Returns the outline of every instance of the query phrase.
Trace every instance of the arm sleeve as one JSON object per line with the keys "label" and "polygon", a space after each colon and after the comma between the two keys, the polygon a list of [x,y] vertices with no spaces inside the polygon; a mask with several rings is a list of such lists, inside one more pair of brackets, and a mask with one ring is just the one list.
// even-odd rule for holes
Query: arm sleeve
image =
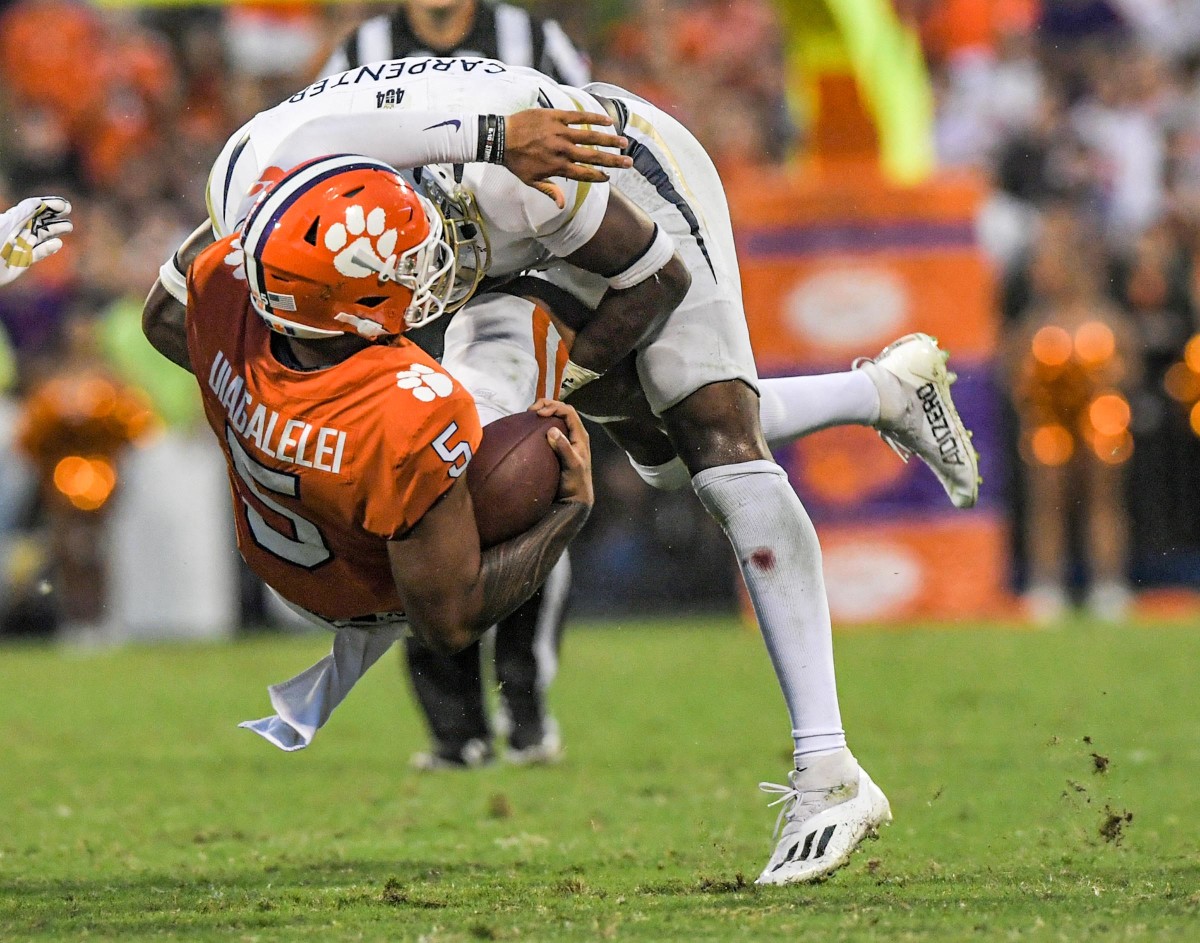
{"label": "arm sleeve", "polygon": [[[481,444],[482,432],[475,404],[469,393],[455,382],[453,391],[449,396],[435,400],[416,433],[398,435],[391,450],[393,457],[387,472],[390,480],[367,490],[363,527],[369,532],[386,539],[396,539],[413,528],[428,511],[465,473],[467,465]],[[391,425],[393,432],[402,427],[398,422]]]}
{"label": "arm sleeve", "polygon": [[432,163],[468,163],[477,160],[480,114],[384,110],[319,116],[303,124],[283,139],[266,160],[264,164],[289,168],[308,160],[347,149],[386,162],[399,169],[413,168]]}

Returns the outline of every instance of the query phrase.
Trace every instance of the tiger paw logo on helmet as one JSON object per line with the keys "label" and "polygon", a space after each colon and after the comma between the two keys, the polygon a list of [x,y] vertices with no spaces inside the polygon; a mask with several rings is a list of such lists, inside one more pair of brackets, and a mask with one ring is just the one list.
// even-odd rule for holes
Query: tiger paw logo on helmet
{"label": "tiger paw logo on helmet", "polygon": [[396,374],[398,388],[411,390],[417,399],[423,402],[431,402],[436,399],[448,397],[453,390],[453,382],[449,376],[422,364],[412,364],[409,368]]}
{"label": "tiger paw logo on helmet", "polygon": [[396,228],[388,228],[385,210],[379,206],[367,213],[361,205],[350,205],[346,210],[344,223],[336,222],[327,229],[324,236],[325,247],[335,254],[333,262],[336,271],[348,277],[360,278],[391,269],[395,265],[398,234]]}

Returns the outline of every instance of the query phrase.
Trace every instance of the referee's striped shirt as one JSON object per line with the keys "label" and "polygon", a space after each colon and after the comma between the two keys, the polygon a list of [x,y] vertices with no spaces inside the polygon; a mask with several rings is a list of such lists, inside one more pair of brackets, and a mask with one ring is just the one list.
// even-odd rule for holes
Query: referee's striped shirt
{"label": "referee's striped shirt", "polygon": [[375,61],[426,55],[450,57],[475,56],[496,59],[511,65],[532,67],[562,84],[578,87],[590,82],[588,63],[555,21],[535,16],[517,6],[492,0],[479,0],[472,28],[462,42],[450,49],[431,49],[416,36],[410,27],[404,6],[399,6],[394,12],[367,20],[338,47],[321,71],[321,75],[329,75]]}

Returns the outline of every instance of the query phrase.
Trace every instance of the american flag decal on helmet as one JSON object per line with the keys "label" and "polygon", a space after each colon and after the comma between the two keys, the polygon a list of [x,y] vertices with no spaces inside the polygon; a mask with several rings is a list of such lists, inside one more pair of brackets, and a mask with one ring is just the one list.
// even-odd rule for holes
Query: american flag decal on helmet
{"label": "american flag decal on helmet", "polygon": [[273,293],[268,291],[266,294],[271,308],[285,311],[294,312],[297,310],[295,296],[290,294]]}

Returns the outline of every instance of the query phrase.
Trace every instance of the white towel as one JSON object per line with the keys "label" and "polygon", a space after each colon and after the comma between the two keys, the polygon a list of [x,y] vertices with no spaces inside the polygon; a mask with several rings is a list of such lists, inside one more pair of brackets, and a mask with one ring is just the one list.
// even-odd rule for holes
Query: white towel
{"label": "white towel", "polygon": [[239,724],[263,737],[284,751],[297,751],[309,745],[320,728],[357,682],[406,630],[402,623],[393,626],[364,629],[344,627],[336,629],[331,653],[301,674],[268,688],[271,703],[277,713],[269,717]]}

